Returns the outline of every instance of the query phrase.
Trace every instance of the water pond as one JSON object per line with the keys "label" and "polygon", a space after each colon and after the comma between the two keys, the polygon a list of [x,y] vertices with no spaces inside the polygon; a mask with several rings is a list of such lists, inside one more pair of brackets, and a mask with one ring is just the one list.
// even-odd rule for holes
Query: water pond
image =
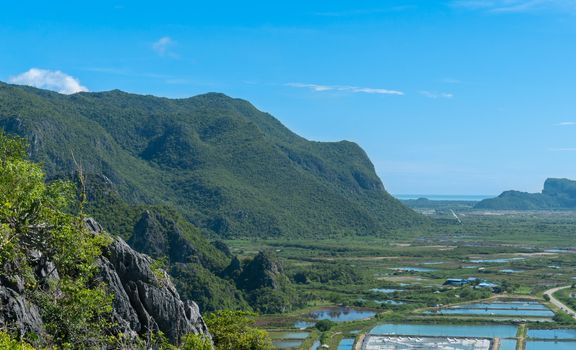
{"label": "water pond", "polygon": [[339,307],[341,308],[328,308],[316,310],[311,313],[311,317],[317,320],[330,320],[336,322],[355,321],[370,318],[375,316],[377,312],[365,310],[357,310],[350,308]]}
{"label": "water pond", "polygon": [[370,292],[380,293],[389,294],[396,292],[400,292],[405,291],[401,289],[387,288],[372,288],[374,289],[370,289]]}
{"label": "water pond", "polygon": [[353,338],[346,338],[342,340],[341,340],[337,349],[340,350],[353,350],[353,347],[355,339]]}
{"label": "water pond", "polygon": [[555,315],[552,311],[542,304],[533,302],[496,302],[494,303],[478,303],[451,307],[442,309],[435,311],[429,311],[425,314],[458,315],[471,315],[494,316],[515,316],[538,317],[552,317]]}
{"label": "water pond", "polygon": [[576,349],[576,342],[566,342],[544,341],[527,341],[525,349],[528,350],[572,350]]}
{"label": "water pond", "polygon": [[576,329],[529,329],[527,335],[529,338],[546,339],[576,339]]}
{"label": "water pond", "polygon": [[500,342],[500,346],[499,350],[516,350],[517,345],[517,341],[513,339],[501,339]]}
{"label": "water pond", "polygon": [[518,273],[523,272],[523,270],[509,269],[501,269],[503,270],[499,270],[499,272],[504,273]]}
{"label": "water pond", "polygon": [[546,306],[538,302],[524,301],[513,301],[509,302],[504,302],[482,303],[466,304],[460,306],[470,309],[476,308],[479,309],[512,309],[535,310],[549,310]]}
{"label": "water pond", "polygon": [[421,324],[383,324],[375,327],[370,331],[370,334],[383,335],[409,335],[432,336],[447,337],[451,336],[458,337],[487,337],[492,338],[496,337],[503,338],[511,338],[516,337],[517,327],[512,325],[443,325]]}
{"label": "water pond", "polygon": [[321,344],[319,340],[316,340],[310,348],[309,350],[317,350],[319,349]]}
{"label": "water pond", "polygon": [[272,342],[273,347],[279,349],[287,349],[298,348],[302,345],[303,341],[291,340],[278,340]]}
{"label": "water pond", "polygon": [[270,336],[271,339],[276,340],[274,339],[295,340],[301,340],[305,339],[309,337],[310,333],[306,332],[269,332]]}
{"label": "water pond", "polygon": [[374,300],[375,303],[379,304],[396,305],[402,305],[406,304],[405,302],[392,300]]}
{"label": "water pond", "polygon": [[514,316],[537,317],[553,317],[554,313],[549,310],[518,310],[508,309],[504,310],[496,309],[454,308],[450,308],[448,309],[442,309],[438,311],[434,311],[426,312],[428,314],[451,315],[473,315],[496,316]]}
{"label": "water pond", "polygon": [[299,329],[304,329],[313,327],[317,324],[314,322],[302,321],[298,321],[294,323],[293,327]]}
{"label": "water pond", "polygon": [[512,261],[523,260],[526,258],[515,257],[517,258],[505,258],[485,259],[476,259],[470,260],[470,262],[475,263],[507,263]]}
{"label": "water pond", "polygon": [[572,253],[575,251],[568,249],[548,249],[544,251],[548,253]]}
{"label": "water pond", "polygon": [[417,267],[398,267],[396,268],[392,268],[393,270],[409,272],[429,272],[436,271],[436,270],[431,268]]}

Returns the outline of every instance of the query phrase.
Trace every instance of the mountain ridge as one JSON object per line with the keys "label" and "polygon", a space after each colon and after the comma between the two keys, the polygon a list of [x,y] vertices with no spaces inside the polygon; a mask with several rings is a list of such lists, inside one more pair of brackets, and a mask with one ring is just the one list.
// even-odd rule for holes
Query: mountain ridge
{"label": "mountain ridge", "polygon": [[530,193],[511,190],[504,192],[497,197],[481,201],[475,205],[476,209],[513,210],[551,210],[572,209],[576,208],[576,181],[564,178],[547,178],[544,183],[543,189],[541,193]]}
{"label": "mountain ridge", "polygon": [[347,141],[325,143],[306,140],[292,132],[269,114],[261,112],[245,100],[231,98],[221,93],[210,93],[183,99],[175,99],[126,93],[118,90],[92,93],[83,92],[67,96],[35,88],[1,84],[0,89],[0,126],[8,132],[27,137],[30,141],[32,158],[43,163],[50,177],[65,177],[74,171],[76,161],[83,166],[86,173],[101,174],[110,181],[124,199],[133,204],[154,204],[174,206],[193,224],[218,236],[228,237],[247,236],[322,236],[340,234],[383,234],[392,229],[424,222],[422,218],[405,207],[386,192],[365,152],[357,144]]}

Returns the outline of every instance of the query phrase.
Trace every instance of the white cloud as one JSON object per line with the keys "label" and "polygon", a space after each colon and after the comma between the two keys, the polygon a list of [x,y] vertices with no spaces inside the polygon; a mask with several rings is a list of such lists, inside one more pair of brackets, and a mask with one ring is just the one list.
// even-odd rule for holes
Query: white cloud
{"label": "white cloud", "polygon": [[554,125],[558,126],[571,126],[576,125],[576,121],[565,121],[563,122],[561,122]]}
{"label": "white cloud", "polygon": [[8,82],[15,84],[32,86],[35,87],[55,91],[64,94],[73,94],[78,92],[89,91],[86,87],[81,85],[79,80],[58,70],[54,71],[35,68],[31,68],[31,69],[19,75],[10,78]]}
{"label": "white cloud", "polygon": [[175,46],[176,42],[170,37],[169,36],[165,36],[163,37],[162,37],[152,44],[152,48],[158,55],[163,56],[168,56],[173,58],[177,58],[179,56],[178,55],[171,51],[171,48]]}
{"label": "white cloud", "polygon": [[394,95],[404,95],[404,93],[400,91],[379,88],[361,87],[341,85],[323,85],[317,84],[295,83],[287,83],[286,86],[297,88],[305,88],[310,89],[317,92],[334,91],[344,92],[359,93],[373,94]]}
{"label": "white cloud", "polygon": [[450,99],[454,97],[453,93],[443,92],[421,91],[420,91],[420,94],[426,97],[434,99]]}
{"label": "white cloud", "polygon": [[475,10],[482,10],[494,13],[511,13],[532,12],[542,10],[549,10],[567,12],[576,12],[576,0],[481,0],[457,0],[452,2],[454,6]]}

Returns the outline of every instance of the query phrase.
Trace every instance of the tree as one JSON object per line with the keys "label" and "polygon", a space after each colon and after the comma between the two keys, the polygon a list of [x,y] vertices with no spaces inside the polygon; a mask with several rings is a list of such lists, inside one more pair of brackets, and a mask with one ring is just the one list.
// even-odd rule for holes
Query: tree
{"label": "tree", "polygon": [[317,322],[315,326],[320,332],[325,332],[329,330],[333,327],[335,323],[333,321],[329,320],[321,320]]}
{"label": "tree", "polygon": [[208,315],[205,320],[209,330],[213,337],[214,344],[216,350],[267,350],[272,349],[272,343],[267,332],[254,327],[256,314],[252,313],[239,311],[221,310]]}
{"label": "tree", "polygon": [[[94,347],[104,341],[104,330],[107,326],[107,316],[112,309],[112,297],[107,294],[104,286],[94,282],[93,278],[97,270],[96,260],[110,241],[107,235],[93,235],[84,226],[82,213],[75,215],[71,213],[76,197],[76,190],[73,183],[66,181],[55,181],[46,185],[45,175],[41,167],[26,158],[26,147],[23,139],[8,136],[0,131],[0,274],[7,276],[23,276],[25,283],[25,291],[40,308],[44,323],[54,346]],[[40,259],[48,270],[46,275],[35,274]],[[32,258],[33,252],[42,258]]]}

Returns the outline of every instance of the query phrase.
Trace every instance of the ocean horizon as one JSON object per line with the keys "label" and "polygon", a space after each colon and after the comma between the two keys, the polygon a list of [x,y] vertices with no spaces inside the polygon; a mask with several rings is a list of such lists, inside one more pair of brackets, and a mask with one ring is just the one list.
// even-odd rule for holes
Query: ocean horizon
{"label": "ocean horizon", "polygon": [[467,194],[407,194],[393,194],[394,197],[400,200],[413,200],[421,198],[425,198],[429,200],[440,201],[480,201],[485,199],[497,197],[497,195],[489,195]]}

